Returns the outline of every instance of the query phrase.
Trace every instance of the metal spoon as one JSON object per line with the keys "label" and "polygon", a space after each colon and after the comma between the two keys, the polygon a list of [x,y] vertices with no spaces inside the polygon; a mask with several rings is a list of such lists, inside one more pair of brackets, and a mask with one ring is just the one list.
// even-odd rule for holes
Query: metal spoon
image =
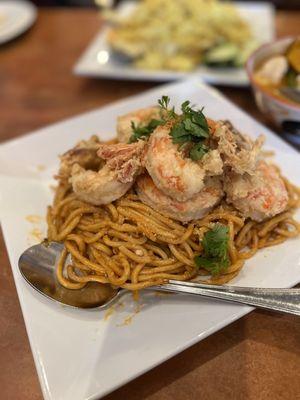
{"label": "metal spoon", "polygon": [[[72,306],[78,308],[93,308],[102,309],[106,308],[118,299],[120,296],[129,291],[122,289],[116,289],[111,286],[92,282],[87,284],[83,289],[77,290],[66,289],[59,284],[56,278],[55,271],[55,266],[63,247],[62,243],[52,242],[44,242],[29,248],[19,257],[19,268],[22,275],[27,282],[37,291],[48,298],[62,304]],[[205,285],[194,282],[182,282],[171,280],[164,285],[151,287],[150,290],[155,290],[179,293],[198,295],[236,302],[244,304],[276,311],[284,312],[296,315],[300,315],[300,289],[282,289],[254,288],[227,286],[221,286]]]}

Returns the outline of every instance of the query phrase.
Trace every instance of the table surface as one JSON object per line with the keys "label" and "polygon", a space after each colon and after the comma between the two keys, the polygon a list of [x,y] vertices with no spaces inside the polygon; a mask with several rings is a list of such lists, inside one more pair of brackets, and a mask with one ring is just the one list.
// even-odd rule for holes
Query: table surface
{"label": "table surface", "polygon": [[[275,400],[296,399],[300,392],[300,318],[259,311],[255,311],[197,344],[104,398],[110,400],[125,399],[129,400],[214,399],[248,400],[270,399]],[[154,83],[86,79],[72,76],[72,66],[102,24],[95,11],[78,9],[40,9],[36,25],[22,37],[0,48],[0,141],[7,140],[48,124],[153,87]],[[4,243],[1,235],[0,240],[0,378],[1,398],[6,399],[38,400],[42,397]],[[249,89],[218,87],[225,95],[261,122],[266,123],[257,110]],[[276,18],[277,36],[300,33],[300,12],[279,11]]]}

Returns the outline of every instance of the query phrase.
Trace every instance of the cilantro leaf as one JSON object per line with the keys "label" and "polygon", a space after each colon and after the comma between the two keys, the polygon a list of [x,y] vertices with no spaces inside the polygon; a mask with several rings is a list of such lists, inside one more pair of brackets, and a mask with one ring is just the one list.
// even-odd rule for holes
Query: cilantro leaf
{"label": "cilantro leaf", "polygon": [[205,233],[202,241],[203,251],[204,254],[195,257],[195,265],[208,271],[213,275],[217,275],[228,268],[230,264],[229,256],[228,251],[229,233],[229,229],[227,226],[220,224],[216,224],[211,230]]}
{"label": "cilantro leaf", "polygon": [[140,139],[144,139],[150,135],[158,126],[163,124],[164,122],[163,120],[153,119],[151,119],[149,123],[147,125],[143,126],[137,126],[132,120],[131,122],[131,126],[133,133],[129,140],[129,144],[135,142]]}
{"label": "cilantro leaf", "polygon": [[162,96],[162,98],[158,100],[158,103],[161,108],[161,116],[165,121],[171,119],[173,119],[177,117],[177,114],[175,113],[175,109],[173,106],[170,110],[169,108],[170,98],[167,96]]}
{"label": "cilantro leaf", "polygon": [[170,98],[167,96],[162,96],[162,98],[158,100],[158,105],[159,103],[160,107],[166,110],[168,110],[168,106],[170,102]]}
{"label": "cilantro leaf", "polygon": [[208,133],[209,133],[209,129],[207,121],[203,113],[203,108],[198,112],[193,111],[192,116],[192,120],[200,126]]}
{"label": "cilantro leaf", "polygon": [[201,126],[194,122],[193,121],[192,119],[186,118],[185,118],[182,123],[183,123],[185,130],[190,132],[195,136],[199,137],[206,138],[209,136],[209,133],[202,128]]}
{"label": "cilantro leaf", "polygon": [[209,150],[208,146],[204,143],[209,136],[209,129],[207,121],[203,113],[203,109],[199,110],[194,110],[190,105],[190,101],[186,101],[181,104],[182,115],[177,116],[177,120],[171,129],[170,134],[172,136],[172,140],[174,144],[184,144],[185,142],[190,143],[190,151],[187,153],[192,160],[197,161],[201,159]]}
{"label": "cilantro leaf", "polygon": [[200,110],[194,110],[191,106],[190,108],[190,103],[189,101],[185,101],[181,106],[181,111],[182,109],[183,114],[188,115],[193,122],[200,126],[205,130],[208,132],[209,132],[208,128],[208,124],[206,119],[203,113],[203,108]]}
{"label": "cilantro leaf", "polygon": [[198,255],[195,259],[195,261],[197,266],[206,270],[213,276],[218,275],[224,270],[228,267],[227,266],[223,267],[225,266],[216,258],[207,258],[199,256]]}
{"label": "cilantro leaf", "polygon": [[172,131],[172,137],[175,138],[185,136],[189,134],[184,128],[181,124],[177,124],[173,126]]}
{"label": "cilantro leaf", "polygon": [[204,144],[201,142],[199,142],[192,147],[189,154],[190,158],[194,161],[198,161],[199,160],[209,151],[209,147]]}
{"label": "cilantro leaf", "polygon": [[188,101],[183,102],[181,106],[181,109],[183,113],[189,112],[190,109],[191,111],[190,102],[191,101],[186,100]]}
{"label": "cilantro leaf", "polygon": [[205,252],[208,256],[219,257],[224,257],[226,254],[228,246],[229,234],[229,229],[227,226],[217,223],[212,229],[205,233],[202,243]]}
{"label": "cilantro leaf", "polygon": [[185,143],[192,142],[193,138],[192,135],[182,135],[184,136],[179,136],[173,137],[173,140],[172,140],[174,144],[183,143]]}
{"label": "cilantro leaf", "polygon": [[185,130],[195,132],[197,130],[198,126],[193,122],[192,121],[192,120],[187,118],[182,121],[182,122],[185,129]]}

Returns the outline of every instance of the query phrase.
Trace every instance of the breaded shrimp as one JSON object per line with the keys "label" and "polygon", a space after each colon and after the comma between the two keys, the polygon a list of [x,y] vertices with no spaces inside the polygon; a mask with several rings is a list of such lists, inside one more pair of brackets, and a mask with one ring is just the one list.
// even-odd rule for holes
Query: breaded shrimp
{"label": "breaded shrimp", "polygon": [[133,180],[127,183],[123,183],[117,180],[116,172],[109,169],[110,168],[106,165],[98,172],[90,170],[86,170],[75,163],[72,170],[72,176],[70,179],[74,192],[79,199],[95,205],[101,205],[110,203],[122,196],[129,190],[133,183]]}
{"label": "breaded shrimp", "polygon": [[283,181],[274,166],[268,164],[263,161],[259,161],[254,173],[251,175],[246,173],[242,175],[232,172],[225,176],[224,183],[224,189],[227,195],[227,201],[235,206],[245,217],[249,217],[256,221],[263,221],[263,220],[274,216],[284,211],[287,206],[288,200],[288,194]]}
{"label": "breaded shrimp", "polygon": [[141,141],[131,144],[114,144],[110,145],[100,144],[97,155],[102,159],[106,160],[106,164],[98,171],[87,170],[83,168],[78,164],[73,165],[70,181],[74,191],[78,198],[89,203],[96,205],[108,204],[122,196],[128,191],[133,184],[137,175],[142,172],[141,158],[145,143]]}
{"label": "breaded shrimp", "polygon": [[213,149],[206,153],[198,164],[205,170],[207,176],[214,176],[221,175],[223,172],[223,161],[221,157],[220,153],[217,149]]}
{"label": "breaded shrimp", "polygon": [[148,124],[152,119],[161,119],[161,108],[154,106],[153,107],[149,107],[137,110],[121,116],[117,118],[117,135],[119,143],[128,143],[130,138],[133,134],[132,127],[132,122],[137,126],[144,126]]}
{"label": "breaded shrimp", "polygon": [[206,172],[204,168],[198,163],[186,157],[178,150],[178,146],[172,142],[172,138],[169,134],[172,125],[168,123],[157,127],[150,137],[148,144],[147,151],[145,155],[145,167],[156,185],[165,195],[169,196],[175,200],[182,201],[188,200],[200,191],[204,186],[204,180]]}
{"label": "breaded shrimp", "polygon": [[183,202],[177,201],[166,195],[156,187],[152,179],[147,173],[138,177],[136,183],[136,187],[137,193],[141,201],[158,211],[182,222],[187,222],[196,219],[201,218],[211,210],[222,199],[223,193],[222,186],[219,178],[215,177],[206,179],[204,186],[201,191],[188,200]]}
{"label": "breaded shrimp", "polygon": [[71,174],[72,168],[74,164],[77,164],[84,168],[94,170],[98,170],[104,164],[102,159],[97,156],[97,152],[100,144],[99,138],[96,136],[92,136],[89,140],[85,141],[85,140],[80,141],[75,147],[69,150],[60,156],[60,165],[59,172],[56,178],[62,180],[68,180]]}

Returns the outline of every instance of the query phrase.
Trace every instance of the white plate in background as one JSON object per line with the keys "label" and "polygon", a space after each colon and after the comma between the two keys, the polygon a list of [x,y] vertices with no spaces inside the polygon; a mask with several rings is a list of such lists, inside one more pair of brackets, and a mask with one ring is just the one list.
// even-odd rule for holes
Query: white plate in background
{"label": "white plate in background", "polygon": [[[52,201],[52,177],[58,166],[58,156],[80,140],[97,133],[104,139],[111,139],[114,135],[117,116],[141,107],[152,105],[163,95],[169,95],[172,102],[177,105],[188,99],[194,104],[205,107],[204,114],[217,119],[230,119],[238,129],[255,137],[262,133],[266,135],[267,140],[266,149],[275,149],[277,161],[283,171],[293,182],[300,184],[299,167],[300,157],[295,150],[223,97],[219,92],[194,79],[162,86],[93,111],[44,128],[31,134],[0,145],[0,207],[2,227],[23,314],[38,374],[45,399],[50,400],[86,400],[97,399],[110,392],[251,311],[250,307],[235,304],[186,296],[158,296],[150,292],[140,295],[141,311],[135,314],[137,305],[129,294],[121,299],[122,304],[105,320],[105,311],[89,311],[70,309],[51,302],[34,291],[21,277],[17,264],[20,254],[30,245],[34,244],[46,234],[45,214],[47,205]],[[300,252],[299,239],[292,239],[281,245],[262,250],[249,261],[232,284],[243,286],[288,287],[300,280]],[[133,317],[131,323],[126,325],[127,317]],[[36,220],[26,217],[34,215]]]}
{"label": "white plate in background", "polygon": [[[112,51],[106,41],[107,28],[104,27],[96,36],[80,58],[74,67],[74,73],[82,76],[103,78],[124,79],[155,81],[164,81],[177,80],[192,74],[195,74],[208,83],[215,84],[238,86],[244,86],[248,85],[248,79],[244,68],[215,68],[202,65],[192,72],[179,72],[167,70],[149,70],[137,69],[132,65],[125,62]],[[274,8],[272,4],[268,2],[248,2],[246,3],[236,3],[236,6],[242,15],[249,23],[259,43],[271,42],[275,38],[274,15]],[[123,1],[119,7],[119,13],[124,14],[130,12],[134,6],[133,1]]]}
{"label": "white plate in background", "polygon": [[0,44],[4,43],[15,38],[23,33],[31,27],[35,21],[37,16],[37,10],[33,3],[28,1],[20,0],[0,0]]}

